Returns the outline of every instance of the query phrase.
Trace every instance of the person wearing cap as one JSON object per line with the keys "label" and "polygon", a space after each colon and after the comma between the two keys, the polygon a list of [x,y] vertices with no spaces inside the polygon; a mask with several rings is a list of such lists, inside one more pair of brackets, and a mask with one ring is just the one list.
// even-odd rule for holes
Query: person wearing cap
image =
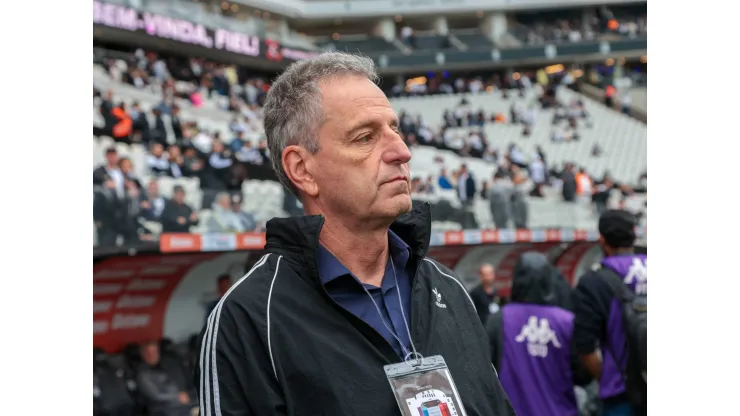
{"label": "person wearing cap", "polygon": [[598,226],[600,236],[599,243],[604,255],[602,260],[580,278],[574,292],[575,308],[575,319],[574,340],[581,360],[588,371],[599,383],[599,396],[603,403],[603,416],[639,415],[644,414],[642,406],[636,408],[627,401],[625,380],[622,375],[627,365],[627,339],[623,329],[620,303],[608,281],[608,274],[614,272],[621,277],[627,287],[634,293],[647,295],[646,265],[647,255],[635,254],[634,250],[636,219],[633,214],[622,210],[608,210],[601,215]]}

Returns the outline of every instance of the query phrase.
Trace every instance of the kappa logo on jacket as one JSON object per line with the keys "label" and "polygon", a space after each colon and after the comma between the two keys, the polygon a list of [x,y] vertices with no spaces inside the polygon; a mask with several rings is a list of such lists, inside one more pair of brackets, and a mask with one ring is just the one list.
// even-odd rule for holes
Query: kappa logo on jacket
{"label": "kappa logo on jacket", "polygon": [[634,284],[635,290],[634,290],[637,295],[647,295],[647,270],[646,259],[644,263],[638,258],[634,258],[633,263],[630,267],[624,279],[625,284],[630,285]]}
{"label": "kappa logo on jacket", "polygon": [[547,357],[548,353],[548,344],[551,343],[556,348],[561,348],[561,345],[554,330],[550,329],[549,322],[546,318],[538,319],[538,316],[530,316],[527,323],[523,326],[520,333],[516,336],[515,341],[521,343],[527,341],[527,350],[530,355],[534,357]]}
{"label": "kappa logo on jacket", "polygon": [[432,291],[435,296],[435,304],[440,308],[447,308],[447,305],[441,302],[442,298],[442,294],[435,288]]}

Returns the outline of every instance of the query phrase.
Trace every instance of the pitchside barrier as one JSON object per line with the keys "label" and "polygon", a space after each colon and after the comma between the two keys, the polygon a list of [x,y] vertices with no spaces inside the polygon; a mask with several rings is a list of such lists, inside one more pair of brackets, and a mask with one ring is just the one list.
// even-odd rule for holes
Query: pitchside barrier
{"label": "pitchside barrier", "polygon": [[[115,353],[129,343],[164,338],[181,341],[200,331],[206,317],[206,306],[217,298],[217,278],[228,274],[234,282],[242,277],[262,255],[265,239],[262,233],[233,234],[162,234],[159,242],[136,246],[94,250],[93,280],[94,290],[94,345]],[[572,284],[601,257],[597,232],[590,230],[549,229],[545,230],[473,230],[433,233],[428,255],[453,270],[469,289],[477,283],[477,270],[482,263],[491,263],[496,269],[496,285],[503,296],[509,296],[513,269],[520,255],[524,252],[532,250],[544,253]],[[645,229],[638,229],[638,236],[643,244],[639,249],[646,251]]]}

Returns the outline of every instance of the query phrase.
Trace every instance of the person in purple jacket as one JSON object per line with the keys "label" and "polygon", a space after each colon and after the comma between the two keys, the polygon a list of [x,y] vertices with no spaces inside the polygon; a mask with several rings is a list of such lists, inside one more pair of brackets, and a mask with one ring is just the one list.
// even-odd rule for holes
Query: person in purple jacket
{"label": "person in purple jacket", "polygon": [[591,379],[582,369],[572,342],[573,334],[574,314],[565,308],[570,306],[570,293],[565,293],[559,283],[562,278],[543,254],[536,252],[525,252],[520,258],[514,270],[512,285],[511,301],[488,319],[486,327],[491,343],[492,361],[498,372],[500,381],[518,416],[578,416],[579,412],[574,390],[574,385],[586,385]]}
{"label": "person in purple jacket", "polygon": [[623,374],[627,373],[628,354],[627,341],[624,329],[620,304],[607,280],[607,273],[616,273],[635,295],[647,296],[647,256],[634,252],[636,217],[630,213],[620,210],[611,210],[603,213],[599,220],[600,245],[604,253],[604,258],[580,278],[574,292],[575,310],[575,344],[581,359],[588,372],[599,382],[599,396],[603,403],[603,416],[641,416],[647,413],[647,391],[646,384],[633,377],[629,392]]}

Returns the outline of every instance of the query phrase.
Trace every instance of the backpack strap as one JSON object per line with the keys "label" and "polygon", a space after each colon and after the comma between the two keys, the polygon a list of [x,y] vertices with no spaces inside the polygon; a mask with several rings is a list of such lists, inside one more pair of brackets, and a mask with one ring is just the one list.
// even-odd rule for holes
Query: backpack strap
{"label": "backpack strap", "polygon": [[[622,277],[617,272],[610,268],[602,266],[599,271],[610,288],[614,297],[620,302],[620,316],[623,316],[621,308],[632,300],[634,295],[625,284]],[[619,367],[619,363],[617,361],[617,357],[611,345],[609,345],[609,351],[615,364],[625,380],[627,376],[627,370]],[[623,328],[626,326],[626,322],[622,322]],[[627,337],[626,330],[624,331]]]}
{"label": "backpack strap", "polygon": [[616,271],[608,267],[602,266],[599,270],[605,281],[609,286],[614,297],[615,297],[623,304],[629,303],[635,296],[633,292],[628,288],[623,279]]}

